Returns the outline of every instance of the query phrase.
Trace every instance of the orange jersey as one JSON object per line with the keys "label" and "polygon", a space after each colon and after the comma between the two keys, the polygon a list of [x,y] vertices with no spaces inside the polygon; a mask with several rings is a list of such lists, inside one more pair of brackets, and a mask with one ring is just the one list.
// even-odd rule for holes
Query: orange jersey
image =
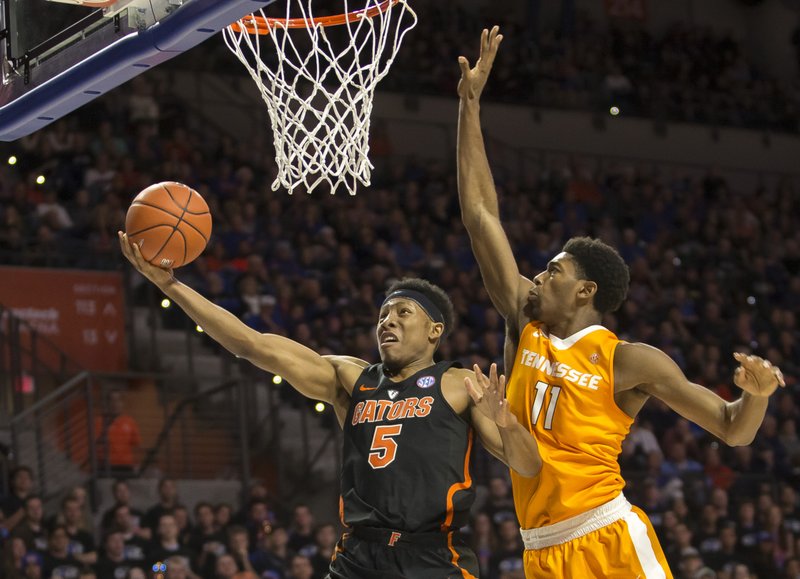
{"label": "orange jersey", "polygon": [[522,528],[531,529],[559,522],[601,505],[616,497],[623,489],[624,483],[617,460],[623,440],[628,433],[633,420],[616,405],[614,398],[613,358],[619,340],[612,332],[599,325],[591,326],[563,340],[546,334],[537,323],[529,323],[522,332],[507,390],[510,409],[522,424],[532,432],[538,443],[543,463],[541,472],[535,478],[526,478],[511,472],[516,510]]}

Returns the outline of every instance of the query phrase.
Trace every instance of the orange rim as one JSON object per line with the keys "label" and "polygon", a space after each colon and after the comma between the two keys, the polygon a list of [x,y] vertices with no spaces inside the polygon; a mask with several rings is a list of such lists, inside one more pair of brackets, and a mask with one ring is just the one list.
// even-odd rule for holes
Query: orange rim
{"label": "orange rim", "polygon": [[268,35],[273,27],[290,28],[306,28],[318,25],[325,27],[342,25],[356,20],[362,17],[371,18],[391,8],[401,0],[384,0],[380,4],[372,8],[359,10],[348,13],[332,16],[304,18],[267,18],[251,14],[230,25],[230,28],[237,32],[245,31],[250,34]]}

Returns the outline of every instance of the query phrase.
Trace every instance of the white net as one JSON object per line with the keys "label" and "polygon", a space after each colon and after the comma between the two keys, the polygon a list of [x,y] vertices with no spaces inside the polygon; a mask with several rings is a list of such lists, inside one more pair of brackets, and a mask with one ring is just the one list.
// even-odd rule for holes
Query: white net
{"label": "white net", "polygon": [[[283,185],[291,194],[295,188],[302,187],[309,193],[319,186],[327,183],[332,194],[342,185],[354,196],[359,183],[369,187],[372,165],[368,158],[370,118],[375,87],[386,74],[395,58],[405,34],[416,25],[417,17],[405,0],[368,0],[365,8],[350,13],[349,0],[344,0],[345,23],[340,26],[331,26],[336,17],[315,18],[312,13],[312,0],[287,0],[286,19],[267,18],[262,11],[229,26],[224,32],[225,43],[244,65],[257,85],[266,104],[272,126],[278,174],[272,185],[273,191]],[[268,37],[272,46],[265,46]]]}

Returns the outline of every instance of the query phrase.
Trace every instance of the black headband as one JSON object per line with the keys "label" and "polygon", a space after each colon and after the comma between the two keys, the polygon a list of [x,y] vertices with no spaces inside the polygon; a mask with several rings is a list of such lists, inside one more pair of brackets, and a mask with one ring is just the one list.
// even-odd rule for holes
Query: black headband
{"label": "black headband", "polygon": [[390,300],[396,298],[402,298],[409,299],[417,303],[435,323],[445,323],[444,316],[440,310],[427,296],[420,292],[409,289],[401,289],[393,292],[386,297],[381,307],[386,304]]}

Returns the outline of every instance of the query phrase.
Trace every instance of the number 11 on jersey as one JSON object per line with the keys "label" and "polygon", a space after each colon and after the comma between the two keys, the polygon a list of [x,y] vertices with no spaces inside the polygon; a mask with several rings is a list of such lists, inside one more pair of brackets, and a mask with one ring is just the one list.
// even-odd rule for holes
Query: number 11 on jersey
{"label": "number 11 on jersey", "polygon": [[540,380],[536,385],[536,393],[531,416],[532,426],[536,425],[542,410],[547,389],[551,389],[550,399],[545,416],[543,427],[546,430],[552,430],[552,423],[561,388],[557,386],[552,386]]}

